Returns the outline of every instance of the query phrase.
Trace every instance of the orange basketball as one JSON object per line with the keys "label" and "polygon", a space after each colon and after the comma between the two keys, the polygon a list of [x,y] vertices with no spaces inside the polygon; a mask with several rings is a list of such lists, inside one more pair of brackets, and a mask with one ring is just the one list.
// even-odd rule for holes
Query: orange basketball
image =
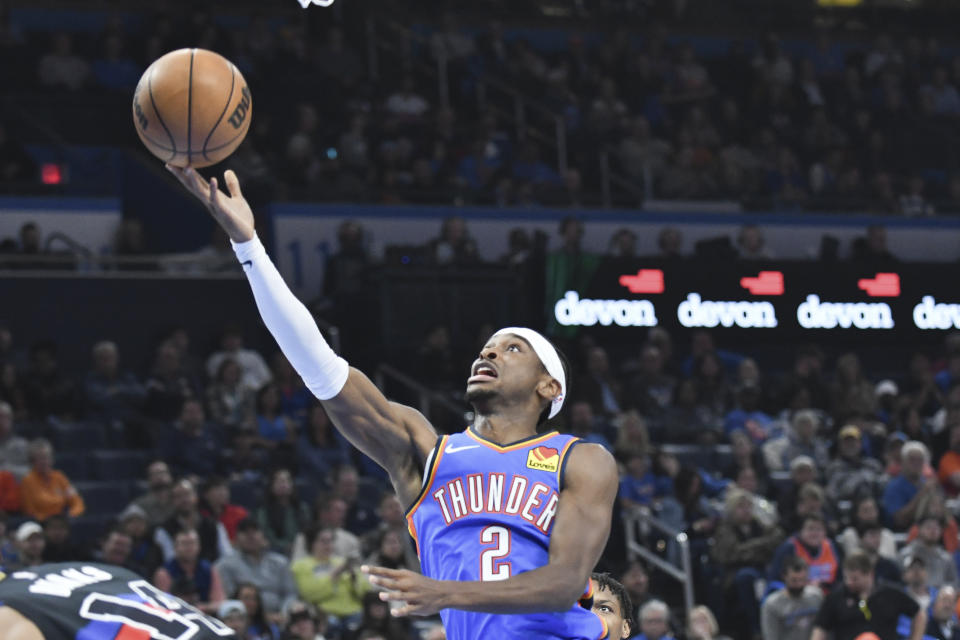
{"label": "orange basketball", "polygon": [[150,152],[165,162],[180,167],[205,167],[221,161],[231,154],[243,140],[249,128],[252,115],[252,100],[250,91],[241,73],[230,61],[211,51],[193,48],[173,51],[157,59],[146,69],[136,88],[133,101],[133,119],[137,133]]}

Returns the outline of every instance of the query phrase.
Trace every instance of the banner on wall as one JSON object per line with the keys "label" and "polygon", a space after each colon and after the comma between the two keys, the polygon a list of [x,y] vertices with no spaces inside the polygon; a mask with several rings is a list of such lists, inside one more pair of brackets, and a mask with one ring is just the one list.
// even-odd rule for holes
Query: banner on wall
{"label": "banner on wall", "polygon": [[622,332],[635,328],[659,326],[684,329],[702,328],[719,331],[751,331],[759,335],[820,338],[832,334],[846,338],[913,335],[960,329],[960,290],[955,285],[960,272],[958,264],[905,264],[880,268],[843,262],[829,264],[796,261],[734,262],[692,260],[663,263],[647,260],[607,259],[597,266],[588,285],[580,290],[556,288],[547,303],[551,321],[560,326]]}

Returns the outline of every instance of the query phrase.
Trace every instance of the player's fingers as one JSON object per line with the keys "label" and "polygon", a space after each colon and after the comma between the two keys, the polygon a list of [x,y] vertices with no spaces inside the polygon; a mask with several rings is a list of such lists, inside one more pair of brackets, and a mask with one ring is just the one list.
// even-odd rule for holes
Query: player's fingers
{"label": "player's fingers", "polygon": [[242,195],[238,179],[234,171],[232,170],[227,170],[224,174],[224,178],[225,184],[230,195],[232,197],[240,198]]}
{"label": "player's fingers", "polygon": [[208,205],[211,209],[215,208],[217,200],[218,190],[218,183],[216,178],[212,177],[209,181],[208,201]]}
{"label": "player's fingers", "polygon": [[405,594],[399,591],[382,591],[378,594],[381,601],[393,601],[404,600],[405,597],[408,597],[408,594]]}
{"label": "player's fingers", "polygon": [[405,606],[396,607],[390,610],[393,617],[405,617],[411,615],[413,612],[413,607],[410,605],[403,605]]}
{"label": "player's fingers", "polygon": [[396,589],[401,588],[396,579],[383,576],[369,575],[368,579],[371,584],[382,587],[386,589]]}
{"label": "player's fingers", "polygon": [[403,571],[401,570],[390,569],[385,567],[368,565],[362,565],[360,570],[364,573],[371,576],[381,576],[391,578],[398,578],[403,575]]}

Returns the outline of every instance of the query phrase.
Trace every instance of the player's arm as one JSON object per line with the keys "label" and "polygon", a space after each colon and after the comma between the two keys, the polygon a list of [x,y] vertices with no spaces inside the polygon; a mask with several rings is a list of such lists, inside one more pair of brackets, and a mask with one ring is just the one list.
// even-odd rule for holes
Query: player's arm
{"label": "player's arm", "polygon": [[810,637],[810,640],[828,640],[828,636],[826,631],[822,628],[815,626]]}
{"label": "player's arm", "polygon": [[568,610],[582,594],[590,573],[599,559],[607,541],[611,526],[612,510],[618,487],[617,471],[612,455],[599,445],[581,444],[572,449],[567,462],[565,482],[552,530],[548,565],[499,581],[437,581],[406,570],[393,570],[377,567],[364,567],[373,583],[384,588],[380,599],[405,601],[406,605],[393,611],[394,615],[429,615],[446,608],[493,613],[526,613]]}
{"label": "player's arm", "polygon": [[[229,197],[218,189],[216,177],[206,182],[195,170],[167,166],[183,185],[203,202],[234,243],[238,257],[243,264],[262,318],[284,353],[309,388],[324,404],[333,422],[349,441],[387,470],[395,480],[408,479],[411,469],[419,477],[419,464],[436,442],[436,434],[425,418],[414,410],[388,401],[369,379],[335,354],[323,338],[310,313],[288,288],[256,236],[252,211],[242,195],[236,175],[230,170],[223,174]],[[411,454],[414,450],[420,452],[419,459]]]}
{"label": "player's arm", "polygon": [[43,635],[37,626],[17,611],[9,607],[0,607],[0,640],[45,640]]}

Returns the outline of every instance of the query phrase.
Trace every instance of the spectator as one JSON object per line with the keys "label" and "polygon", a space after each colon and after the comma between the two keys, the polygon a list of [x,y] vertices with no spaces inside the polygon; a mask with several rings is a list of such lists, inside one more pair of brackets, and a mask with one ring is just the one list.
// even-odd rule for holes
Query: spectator
{"label": "spectator", "polygon": [[219,523],[201,514],[198,508],[195,486],[191,480],[182,477],[174,486],[171,493],[173,508],[173,514],[157,528],[155,538],[163,553],[164,563],[169,561],[175,556],[174,537],[179,531],[185,529],[197,530],[201,546],[200,556],[210,562],[214,562],[219,558],[231,554],[232,550],[226,531]]}
{"label": "spectator", "polygon": [[72,517],[81,516],[85,510],[85,505],[83,500],[66,476],[61,472],[53,468],[53,448],[48,440],[41,438],[31,441],[28,451],[32,466],[31,470],[23,479],[21,485],[21,503],[23,514],[41,521],[52,515],[65,513]]}
{"label": "spectator", "polygon": [[131,552],[128,561],[128,566],[136,573],[146,578],[153,576],[154,572],[163,563],[163,553],[160,547],[154,540],[154,531],[148,524],[145,512],[135,504],[130,504],[118,517],[118,526],[129,535],[132,541]]}
{"label": "spectator", "polygon": [[18,187],[28,183],[36,181],[38,172],[35,161],[24,146],[11,136],[6,125],[0,122],[0,185]]}
{"label": "spectator", "polygon": [[143,404],[146,397],[146,390],[133,374],[119,370],[119,352],[115,343],[108,341],[102,341],[95,344],[92,349],[93,368],[85,377],[84,386],[88,412],[91,416],[105,421],[116,430],[126,431],[129,443],[143,444],[143,437],[139,432],[143,429],[137,429],[141,419]]}
{"label": "spectator", "polygon": [[345,528],[356,536],[360,536],[376,526],[375,517],[376,504],[372,502],[373,495],[368,492],[360,492],[360,478],[356,468],[348,464],[339,466],[333,474],[332,493],[344,501],[347,506]]}
{"label": "spectator", "polygon": [[241,382],[252,389],[259,389],[272,379],[271,373],[266,363],[261,355],[255,351],[245,348],[242,331],[238,326],[230,325],[224,328],[221,338],[221,349],[210,356],[206,362],[206,371],[208,376],[212,378],[218,372],[221,362],[228,358],[235,360],[241,369]]}
{"label": "spectator", "polygon": [[73,381],[60,370],[57,358],[57,346],[51,342],[39,342],[30,347],[30,364],[23,381],[25,398],[29,415],[35,418],[44,418],[51,415],[61,418],[71,418],[75,416],[79,405],[77,388]]}
{"label": "spectator", "polygon": [[625,461],[626,467],[626,474],[620,479],[619,499],[621,508],[627,511],[643,508],[649,508],[653,506],[655,500],[669,495],[672,485],[668,478],[659,477],[653,473],[648,456],[634,453]]}
{"label": "spectator", "polygon": [[273,471],[262,504],[255,510],[254,515],[260,529],[267,539],[270,550],[288,557],[295,537],[307,523],[309,519],[307,511],[296,492],[291,474],[288,469],[281,468]]}
{"label": "spectator", "polygon": [[21,524],[17,529],[14,535],[16,550],[16,559],[10,562],[4,562],[3,571],[10,573],[17,570],[22,570],[44,563],[43,556],[45,544],[42,527],[34,521],[28,521]]}
{"label": "spectator", "polygon": [[687,640],[730,640],[726,635],[719,635],[719,626],[715,617],[708,607],[702,605],[693,607],[689,612],[687,619],[686,636]]}
{"label": "spectator", "polygon": [[[676,379],[665,371],[666,361],[660,348],[652,344],[643,345],[636,367],[631,366],[626,372],[631,374],[627,383],[627,391],[622,397],[627,408],[635,409],[646,416],[658,417],[668,409],[674,396],[677,383]],[[693,382],[693,405],[699,406],[696,395],[697,389]]]}
{"label": "spectator", "polygon": [[875,564],[875,575],[878,582],[899,586],[903,583],[902,574],[899,563],[879,554],[881,543],[881,536],[884,528],[878,523],[866,526],[861,537],[861,545],[859,550],[865,552]]}
{"label": "spectator", "polygon": [[960,640],[960,621],[956,610],[958,598],[956,587],[948,584],[938,591],[936,598],[931,608],[930,617],[926,627],[925,636],[934,640]]}
{"label": "spectator", "polygon": [[651,600],[640,607],[639,624],[641,633],[634,640],[675,640],[670,634],[670,615],[668,606],[662,601],[658,600]]}
{"label": "spectator", "polygon": [[782,640],[808,640],[812,632],[814,620],[821,606],[824,597],[822,589],[808,582],[808,567],[804,560],[798,557],[794,557],[784,565],[782,577],[784,587],[772,593],[764,600],[761,610],[761,637]]}
{"label": "spectator", "polygon": [[855,502],[852,511],[852,522],[838,537],[838,543],[846,556],[862,547],[862,538],[867,529],[875,527],[879,529],[880,539],[877,551],[879,555],[890,560],[895,560],[897,556],[897,548],[894,533],[880,524],[880,513],[876,500],[870,496],[863,496]]}
{"label": "spectator", "polygon": [[242,371],[237,361],[231,358],[224,358],[218,366],[215,378],[207,389],[206,396],[207,408],[211,418],[231,432],[253,428],[256,391],[242,381]]}
{"label": "spectator", "polygon": [[73,51],[73,41],[71,36],[65,33],[56,33],[53,38],[51,49],[40,58],[37,71],[40,84],[51,89],[66,89],[72,91],[76,91],[84,87],[90,74],[90,68],[87,62]]}
{"label": "spectator", "polygon": [[429,247],[432,258],[438,265],[461,265],[475,263],[479,261],[478,249],[475,241],[470,234],[465,220],[457,216],[452,216],[444,219],[441,228],[439,237],[430,241]]}
{"label": "spectator", "polygon": [[[916,512],[919,514],[917,520],[928,515],[934,515],[941,520],[943,531],[942,543],[945,550],[953,555],[960,547],[960,528],[954,516],[948,511],[946,502],[940,492],[932,492],[919,501]],[[919,528],[915,522],[907,533],[907,543],[917,538]]]}
{"label": "spectator", "polygon": [[766,246],[766,241],[760,226],[753,224],[747,224],[742,227],[737,238],[738,252],[740,260],[767,260],[772,258],[770,251]]}
{"label": "spectator", "polygon": [[630,613],[630,618],[634,620],[639,620],[639,614],[640,608],[655,597],[649,591],[649,574],[642,564],[638,562],[630,562],[620,576],[620,581],[629,596],[634,608]]}
{"label": "spectator", "polygon": [[286,448],[291,447],[296,437],[296,426],[290,416],[282,413],[279,390],[276,384],[271,382],[260,388],[257,393],[255,407],[255,419],[258,437],[271,448],[281,447]]}
{"label": "spectator", "polygon": [[[256,584],[246,583],[238,587],[234,596],[242,602],[246,611],[248,623],[245,636],[249,640],[280,640],[280,631],[278,625],[273,621],[280,618],[281,614],[270,612],[264,605],[265,594]],[[284,605],[284,609],[295,601],[289,598]]]}
{"label": "spectator", "polygon": [[883,499],[883,508],[894,530],[904,530],[917,516],[919,502],[927,498],[928,494],[937,491],[937,483],[935,478],[923,478],[923,469],[929,462],[929,453],[925,445],[916,441],[910,441],[902,447],[902,467],[900,475],[890,480],[885,489]]}
{"label": "spectator", "polygon": [[[316,509],[315,528],[334,529],[334,544],[333,555],[343,558],[352,558],[358,560],[362,557],[360,541],[355,535],[344,528],[346,521],[348,507],[346,501],[332,492],[319,493],[315,501]],[[295,540],[291,557],[295,561],[309,553],[305,537],[302,532]]]}
{"label": "spectator", "polygon": [[145,382],[146,396],[143,410],[146,416],[157,421],[168,422],[175,420],[179,415],[184,402],[198,397],[199,388],[182,367],[179,349],[170,341],[164,341],[157,349],[151,374]]}
{"label": "spectator", "polygon": [[788,469],[792,460],[800,456],[806,456],[814,461],[815,469],[823,473],[829,466],[829,457],[828,444],[819,434],[821,423],[820,415],[814,410],[807,409],[794,412],[790,420],[790,428],[786,437],[788,441],[780,457],[780,469]]}
{"label": "spectator", "polygon": [[403,507],[393,491],[383,491],[376,512],[377,527],[364,535],[362,541],[363,553],[367,555],[374,553],[380,546],[383,536],[390,531],[397,533],[400,540],[405,558],[404,563],[418,570],[419,560],[411,538],[408,534],[407,524]]}
{"label": "spectator", "polygon": [[390,615],[390,603],[381,600],[378,593],[371,591],[364,593],[362,600],[362,612],[355,638],[360,638],[390,640],[404,640],[410,637],[409,625],[406,620],[399,619]]}
{"label": "spectator", "polygon": [[595,417],[592,406],[587,401],[577,401],[570,404],[569,421],[566,432],[578,437],[581,441],[601,445],[612,453],[613,448],[604,433],[609,431],[608,425],[601,419]]}
{"label": "spectator", "polygon": [[837,456],[827,467],[825,475],[828,480],[827,493],[832,502],[844,500],[854,501],[863,495],[877,497],[881,495],[883,479],[883,469],[879,462],[862,454],[862,436],[860,428],[854,425],[849,424],[840,429],[838,436]]}
{"label": "spectator", "polygon": [[733,595],[743,624],[738,627],[743,638],[760,630],[759,612],[755,584],[762,578],[763,568],[784,537],[782,531],[775,526],[765,526],[754,517],[752,496],[741,488],[728,489],[725,499],[724,518],[717,527],[711,554],[712,558],[724,571],[723,587]]}
{"label": "spectator", "polygon": [[223,471],[222,446],[213,426],[206,422],[203,406],[199,399],[191,398],[182,403],[178,419],[164,436],[162,450],[163,456],[178,474],[194,475],[204,477]]}
{"label": "spectator", "polygon": [[172,492],[173,482],[169,467],[163,460],[154,460],[147,466],[147,492],[134,500],[132,504],[136,506],[142,510],[147,520],[147,526],[151,528],[161,524],[170,518],[173,514]]}
{"label": "spectator", "polygon": [[577,381],[578,395],[589,403],[594,412],[606,416],[612,416],[621,413],[621,385],[611,370],[607,351],[600,347],[593,347],[588,351],[586,371]]}
{"label": "spectator", "polygon": [[[947,495],[953,497],[960,494],[960,423],[955,423],[949,427],[949,450],[942,455],[938,465],[937,476]],[[0,433],[2,433],[2,406],[0,406]]]}
{"label": "spectator", "polygon": [[209,561],[199,558],[200,542],[196,530],[182,529],[174,536],[174,557],[158,568],[153,577],[153,584],[159,589],[169,592],[175,582],[183,580],[188,581],[198,597],[199,603],[197,607],[205,612],[214,613],[225,597],[219,574]]}
{"label": "spectator", "polygon": [[98,562],[128,568],[128,563],[132,547],[132,537],[120,528],[115,528],[110,530],[104,538],[99,549],[93,553],[93,559]]}
{"label": "spectator", "polygon": [[334,531],[330,529],[318,529],[307,535],[306,542],[311,551],[310,555],[294,562],[291,569],[296,580],[298,591],[307,601],[339,619],[340,625],[359,618],[363,608],[362,595],[372,587],[360,571],[354,560],[333,555]]}
{"label": "spectator", "polygon": [[201,511],[203,515],[211,518],[223,526],[231,542],[235,539],[237,524],[250,515],[245,507],[230,503],[230,490],[229,485],[223,477],[213,476],[204,481],[201,492],[202,496]]}
{"label": "spectator", "polygon": [[903,575],[905,586],[905,591],[918,605],[922,610],[926,611],[932,603],[936,593],[936,589],[929,585],[927,571],[923,559],[918,556],[908,556],[903,559]]}
{"label": "spectator", "polygon": [[88,559],[86,551],[70,540],[70,520],[60,513],[46,518],[43,522],[44,543],[43,560],[48,563],[82,561]]}
{"label": "spectator", "polygon": [[248,631],[248,618],[243,601],[229,599],[222,602],[218,608],[217,613],[217,617],[225,623],[225,625],[235,633],[237,638],[241,638],[245,639],[249,638]]}
{"label": "spectator", "polygon": [[929,513],[918,518],[918,536],[916,540],[910,543],[900,550],[899,555],[902,561],[911,556],[922,558],[927,571],[928,585],[937,589],[946,584],[956,584],[958,580],[957,566],[952,555],[947,553],[941,546],[942,528],[942,522],[939,516]]}
{"label": "spectator", "polygon": [[300,602],[294,602],[288,609],[286,617],[287,621],[283,638],[287,640],[325,640],[324,634],[327,630],[327,615],[322,610],[318,612],[313,606]]}
{"label": "spectator", "polygon": [[20,511],[20,489],[16,478],[10,471],[4,470],[0,470],[0,511],[7,513],[16,513]]}
{"label": "spectator", "polygon": [[[0,468],[12,473],[18,481],[29,472],[28,446],[26,440],[14,433],[13,411],[10,404],[0,401]],[[0,509],[11,511],[9,509],[0,505]]]}
{"label": "spectator", "polygon": [[895,589],[875,584],[872,564],[865,554],[853,553],[844,560],[844,582],[841,588],[836,589],[828,595],[817,616],[811,640],[827,640],[827,634],[833,632],[835,640],[853,640],[862,634],[873,633],[882,638],[898,638],[896,629],[899,616],[904,614],[911,619],[911,639],[919,639],[926,624],[925,611],[903,593]]}
{"label": "spectator", "polygon": [[238,593],[240,586],[248,583],[256,587],[263,599],[263,610],[269,614],[276,614],[288,602],[296,598],[297,590],[285,558],[279,554],[269,551],[266,539],[255,520],[250,517],[238,524],[236,541],[237,553],[224,557],[213,565],[220,575],[225,593]]}
{"label": "spectator", "polygon": [[886,228],[879,225],[872,225],[867,228],[866,236],[855,239],[851,247],[851,259],[866,269],[882,269],[894,267],[900,261],[888,250]]}
{"label": "spectator", "polygon": [[840,573],[840,557],[832,541],[827,535],[827,526],[822,516],[811,514],[804,517],[800,530],[781,544],[773,555],[768,574],[769,580],[775,580],[783,574],[783,566],[792,557],[799,557],[808,564],[810,582],[822,588],[825,592],[833,586]]}
{"label": "spectator", "polygon": [[329,475],[332,469],[349,461],[349,446],[332,424],[322,404],[318,402],[310,407],[305,426],[301,431],[297,446],[297,467],[299,476],[313,482],[318,482]]}
{"label": "spectator", "polygon": [[697,444],[709,445],[721,441],[721,420],[708,408],[698,402],[696,383],[687,379],[679,382],[675,388],[675,392],[671,402],[663,409],[662,415],[656,422],[658,426],[658,439],[683,444]]}
{"label": "spectator", "polygon": [[289,417],[298,425],[303,423],[307,416],[307,412],[310,406],[315,400],[311,392],[307,389],[302,380],[282,352],[276,351],[272,359],[272,371],[280,400],[280,412]]}
{"label": "spectator", "polygon": [[733,410],[727,413],[724,419],[724,431],[728,437],[733,431],[744,430],[756,444],[762,444],[770,437],[773,426],[773,418],[765,413],[760,409],[761,389],[753,382],[744,384],[736,391],[737,407]]}

